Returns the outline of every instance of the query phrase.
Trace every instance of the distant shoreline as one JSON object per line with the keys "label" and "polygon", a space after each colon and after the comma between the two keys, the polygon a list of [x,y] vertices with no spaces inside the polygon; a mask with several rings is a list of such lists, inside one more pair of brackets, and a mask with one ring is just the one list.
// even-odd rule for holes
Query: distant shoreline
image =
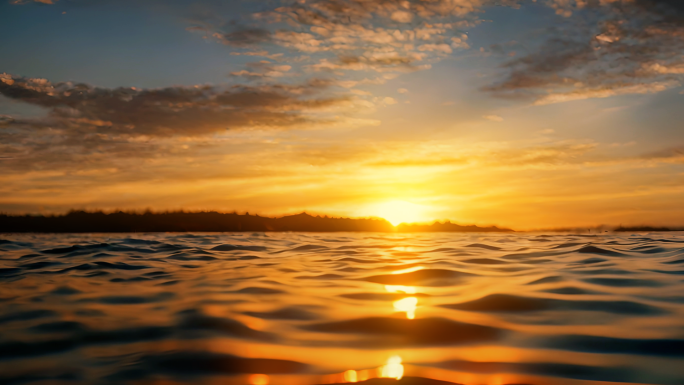
{"label": "distant shoreline", "polygon": [[257,215],[231,213],[203,212],[134,213],[118,212],[106,213],[100,212],[71,211],[67,214],[50,216],[36,215],[0,215],[0,233],[125,233],[148,232],[374,232],[397,233],[424,232],[514,232],[514,230],[495,226],[483,227],[472,225],[463,226],[449,222],[435,222],[431,224],[402,224],[394,226],[386,220],[377,218],[336,218],[325,216],[314,216],[304,213],[280,217],[264,217]]}
{"label": "distant shoreline", "polygon": [[[466,233],[488,232],[509,233],[517,231],[507,228],[492,226],[460,225],[446,221],[435,221],[431,223],[404,223],[394,226],[383,218],[350,218],[322,216],[315,216],[305,213],[279,217],[267,217],[256,215],[232,213],[206,212],[175,212],[157,213],[115,212],[107,213],[99,211],[72,211],[66,214],[54,215],[14,215],[0,214],[0,233],[97,233],[210,232],[370,232],[393,233],[434,233],[443,232]],[[562,232],[600,234],[608,232],[665,232],[684,231],[684,228],[676,228],[644,225],[612,227],[608,226],[536,229],[519,232]]]}
{"label": "distant shoreline", "polygon": [[624,227],[620,226],[612,231],[619,232],[660,232],[679,231],[683,231],[680,229],[675,229],[664,227],[639,226],[628,227]]}

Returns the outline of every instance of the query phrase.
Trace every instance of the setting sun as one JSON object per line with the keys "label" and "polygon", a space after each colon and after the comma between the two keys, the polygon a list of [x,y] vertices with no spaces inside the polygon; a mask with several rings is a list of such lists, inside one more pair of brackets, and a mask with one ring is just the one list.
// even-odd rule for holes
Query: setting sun
{"label": "setting sun", "polygon": [[411,223],[425,221],[425,208],[423,206],[405,201],[396,200],[377,205],[374,209],[374,214],[377,216],[385,219],[395,226],[399,225],[401,223]]}

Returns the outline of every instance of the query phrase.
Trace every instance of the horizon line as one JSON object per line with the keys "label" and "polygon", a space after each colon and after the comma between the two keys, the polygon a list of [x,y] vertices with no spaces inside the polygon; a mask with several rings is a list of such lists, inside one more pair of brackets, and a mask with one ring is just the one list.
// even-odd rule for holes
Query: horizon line
{"label": "horizon line", "polygon": [[396,229],[402,225],[411,226],[429,226],[437,224],[451,224],[464,227],[499,228],[503,230],[512,230],[516,232],[565,232],[583,230],[597,230],[614,231],[619,228],[628,231],[684,231],[684,226],[678,225],[673,226],[646,224],[625,225],[603,224],[584,226],[562,226],[542,228],[532,228],[517,230],[511,227],[502,227],[496,224],[485,225],[481,224],[461,224],[447,218],[413,222],[402,222],[395,225],[385,218],[378,216],[337,216],[304,210],[300,212],[288,214],[262,215],[258,213],[251,214],[247,209],[242,214],[237,210],[228,211],[214,210],[194,210],[188,211],[181,209],[154,210],[150,208],[141,210],[133,209],[114,209],[110,210],[96,209],[92,210],[84,209],[70,209],[65,212],[57,213],[31,213],[27,212],[19,213],[0,212],[0,217],[63,217],[77,213],[110,215],[115,214],[140,215],[187,214],[211,214],[228,215],[249,216],[272,219],[277,219],[300,215],[306,215],[316,218],[326,219],[373,220],[384,221]]}

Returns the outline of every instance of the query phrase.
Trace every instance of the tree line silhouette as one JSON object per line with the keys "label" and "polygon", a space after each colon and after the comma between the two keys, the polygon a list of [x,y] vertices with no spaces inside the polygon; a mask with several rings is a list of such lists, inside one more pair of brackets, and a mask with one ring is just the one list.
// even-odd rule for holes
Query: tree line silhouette
{"label": "tree line silhouette", "polygon": [[257,232],[280,231],[315,232],[506,232],[514,230],[495,227],[461,226],[450,222],[426,224],[401,224],[396,227],[384,219],[374,218],[337,218],[325,216],[314,216],[304,213],[280,217],[265,217],[256,215],[232,213],[206,212],[185,212],[181,211],[160,213],[147,212],[141,213],[131,212],[71,211],[62,215],[0,215],[0,232],[9,233],[41,232],[48,233],[120,232]]}

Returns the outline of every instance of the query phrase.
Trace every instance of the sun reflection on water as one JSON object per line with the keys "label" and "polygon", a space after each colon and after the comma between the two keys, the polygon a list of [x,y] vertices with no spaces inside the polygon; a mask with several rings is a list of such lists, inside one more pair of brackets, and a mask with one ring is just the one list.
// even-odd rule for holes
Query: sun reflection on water
{"label": "sun reflection on water", "polygon": [[[393,302],[393,306],[396,312],[405,312],[408,319],[414,319],[418,303],[418,297],[407,297]],[[391,285],[385,285],[385,290],[391,293],[395,293],[416,294],[416,288],[411,286]]]}
{"label": "sun reflection on water", "polygon": [[419,300],[415,297],[408,297],[394,302],[393,305],[396,311],[402,312],[406,312],[407,319],[415,319],[415,313],[417,306]]}
{"label": "sun reflection on water", "polygon": [[358,381],[358,376],[356,371],[354,370],[348,370],[344,372],[344,378],[346,382],[354,383]]}
{"label": "sun reflection on water", "polygon": [[385,285],[385,290],[391,293],[395,293],[402,292],[408,294],[416,294],[416,288],[411,286],[393,285]]}
{"label": "sun reflection on water", "polygon": [[425,269],[425,267],[421,266],[417,266],[397,271],[394,271],[390,274],[396,274],[394,275],[401,274],[406,274],[414,272]]}
{"label": "sun reflection on water", "polygon": [[400,380],[403,376],[404,372],[404,368],[402,364],[402,360],[400,356],[394,356],[390,357],[385,365],[381,367],[381,373],[380,377],[387,378],[394,378]]}

